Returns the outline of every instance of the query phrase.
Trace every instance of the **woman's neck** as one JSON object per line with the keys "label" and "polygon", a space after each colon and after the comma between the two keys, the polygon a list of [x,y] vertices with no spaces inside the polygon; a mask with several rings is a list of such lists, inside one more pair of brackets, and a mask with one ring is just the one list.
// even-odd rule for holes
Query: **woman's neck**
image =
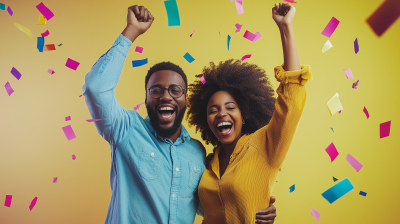
{"label": "woman's neck", "polygon": [[223,156],[229,158],[232,154],[234,150],[239,139],[238,137],[236,140],[231,143],[227,144],[222,144],[221,147],[221,152],[225,153],[224,154]]}

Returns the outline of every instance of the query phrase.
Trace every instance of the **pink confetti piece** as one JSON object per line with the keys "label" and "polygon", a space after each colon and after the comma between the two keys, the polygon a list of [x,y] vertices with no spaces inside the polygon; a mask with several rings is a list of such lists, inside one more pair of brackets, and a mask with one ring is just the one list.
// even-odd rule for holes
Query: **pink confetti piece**
{"label": "pink confetti piece", "polygon": [[354,82],[352,86],[353,89],[357,89],[359,82],[359,80],[358,80]]}
{"label": "pink confetti piece", "polygon": [[206,83],[206,79],[205,81],[204,75],[200,77],[201,82],[204,84]]}
{"label": "pink confetti piece", "polygon": [[234,32],[240,32],[241,28],[243,25],[241,25],[237,23],[236,25],[235,23],[236,31]]}
{"label": "pink confetti piece", "polygon": [[353,79],[353,76],[351,70],[348,68],[342,70],[345,72],[347,78],[349,79]]}
{"label": "pink confetti piece", "polygon": [[12,195],[6,195],[5,203],[4,206],[9,207],[11,206],[12,199]]}
{"label": "pink confetti piece", "polygon": [[369,114],[367,109],[366,108],[365,106],[363,110],[363,111],[365,114],[368,120],[369,117]]}
{"label": "pink confetti piece", "polygon": [[236,7],[238,15],[242,14],[243,13],[244,13],[242,0],[235,0]]}
{"label": "pink confetti piece", "polygon": [[220,30],[219,33],[219,34],[221,38]]}
{"label": "pink confetti piece", "polygon": [[90,119],[85,121],[90,122],[94,122],[99,121],[104,119]]}
{"label": "pink confetti piece", "polygon": [[41,36],[44,37],[48,36],[50,34],[48,30],[47,30],[43,33],[41,33]]}
{"label": "pink confetti piece", "polygon": [[32,201],[29,207],[30,211],[32,211],[32,210],[36,204],[37,200],[37,197],[35,197]]}
{"label": "pink confetti piece", "polygon": [[57,183],[58,178],[56,177],[53,178],[53,183]]}
{"label": "pink confetti piece", "polygon": [[65,116],[65,121],[68,121],[72,119],[70,118],[72,117],[68,116],[66,118]]}
{"label": "pink confetti piece", "polygon": [[13,13],[12,9],[8,6],[7,10],[11,17],[13,14]]}
{"label": "pink confetti piece", "polygon": [[70,68],[71,69],[76,70],[80,64],[80,63],[69,58],[68,59],[66,63],[66,67]]}
{"label": "pink confetti piece", "polygon": [[249,55],[244,55],[241,60],[243,61],[244,60],[248,58],[251,58],[251,54],[247,54]]}
{"label": "pink confetti piece", "polygon": [[9,82],[8,81],[5,85],[5,88],[9,96],[11,96],[11,95],[14,91],[11,86]]}
{"label": "pink confetti piece", "polygon": [[69,126],[62,127],[63,130],[68,140],[69,141],[76,138],[76,136],[71,126],[72,125],[67,125]]}
{"label": "pink confetti piece", "polygon": [[388,137],[390,135],[390,131],[391,121],[386,122],[382,123],[380,125],[380,138]]}
{"label": "pink confetti piece", "polygon": [[261,37],[262,37],[260,33],[258,32],[257,32],[254,34],[250,32],[247,29],[243,37],[253,42],[253,43]]}
{"label": "pink confetti piece", "polygon": [[133,108],[136,112],[140,107],[140,106],[146,104],[143,102],[138,104]]}
{"label": "pink confetti piece", "polygon": [[253,43],[257,40],[263,36],[258,32],[257,32],[255,33],[256,37],[253,41]]}
{"label": "pink confetti piece", "polygon": [[339,24],[341,22],[339,21],[334,17],[333,16],[321,34],[329,38],[330,38],[333,33]]}
{"label": "pink confetti piece", "polygon": [[194,33],[195,31],[195,29],[190,36],[191,38]]}
{"label": "pink confetti piece", "polygon": [[311,213],[319,222],[320,220],[320,214],[313,208],[311,208]]}
{"label": "pink confetti piece", "polygon": [[362,164],[357,161],[354,157],[349,154],[347,154],[346,159],[353,168],[358,172],[360,171],[360,170],[363,166]]}
{"label": "pink confetti piece", "polygon": [[48,68],[48,73],[52,74],[51,75],[55,73],[53,70],[49,69]]}
{"label": "pink confetti piece", "polygon": [[343,110],[339,110],[338,114],[339,112],[339,115],[342,111]]}
{"label": "pink confetti piece", "polygon": [[82,95],[78,96],[80,97],[84,96]]}
{"label": "pink confetti piece", "polygon": [[76,157],[73,153],[72,158],[74,161],[76,158]]}
{"label": "pink confetti piece", "polygon": [[44,5],[42,1],[41,3],[36,6],[36,7],[44,17],[48,20],[49,20],[54,17],[54,16],[53,12]]}
{"label": "pink confetti piece", "polygon": [[296,4],[297,2],[293,0],[283,0],[289,3],[291,3]]}
{"label": "pink confetti piece", "polygon": [[135,51],[135,52],[142,53],[143,52],[143,48],[139,46],[136,46]]}
{"label": "pink confetti piece", "polygon": [[327,152],[331,159],[331,161],[332,163],[339,154],[336,148],[333,143],[333,142],[324,150]]}

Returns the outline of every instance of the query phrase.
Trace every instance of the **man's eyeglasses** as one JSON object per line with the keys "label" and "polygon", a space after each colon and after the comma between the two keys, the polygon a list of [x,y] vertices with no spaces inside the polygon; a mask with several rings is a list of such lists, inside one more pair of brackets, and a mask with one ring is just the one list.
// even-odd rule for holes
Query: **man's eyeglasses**
{"label": "man's eyeglasses", "polygon": [[155,99],[158,99],[162,97],[165,89],[168,89],[168,91],[171,97],[175,98],[179,98],[180,97],[184,94],[186,89],[185,89],[179,85],[171,85],[171,86],[167,88],[163,88],[163,87],[159,85],[156,85],[149,88],[148,89],[149,92],[151,97]]}

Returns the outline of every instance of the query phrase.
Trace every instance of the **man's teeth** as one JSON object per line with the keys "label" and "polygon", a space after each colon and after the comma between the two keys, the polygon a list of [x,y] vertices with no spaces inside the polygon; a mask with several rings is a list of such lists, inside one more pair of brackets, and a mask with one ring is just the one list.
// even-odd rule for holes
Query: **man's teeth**
{"label": "man's teeth", "polygon": [[158,110],[175,110],[171,107],[162,107]]}
{"label": "man's teeth", "polygon": [[217,127],[228,125],[232,125],[232,123],[230,122],[222,122],[218,124]]}

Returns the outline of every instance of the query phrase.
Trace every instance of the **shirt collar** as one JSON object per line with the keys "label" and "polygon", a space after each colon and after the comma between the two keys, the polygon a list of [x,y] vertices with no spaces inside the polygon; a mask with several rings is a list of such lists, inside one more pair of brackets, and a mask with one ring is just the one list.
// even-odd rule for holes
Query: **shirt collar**
{"label": "shirt collar", "polygon": [[[191,139],[190,135],[184,126],[181,123],[181,132],[179,136],[175,142],[174,144],[178,144],[187,142]],[[151,127],[151,131],[156,138],[164,142],[172,142],[167,138],[163,138],[160,136],[158,134],[152,126],[150,120],[149,116],[148,115],[145,119],[145,121],[149,123]]]}

